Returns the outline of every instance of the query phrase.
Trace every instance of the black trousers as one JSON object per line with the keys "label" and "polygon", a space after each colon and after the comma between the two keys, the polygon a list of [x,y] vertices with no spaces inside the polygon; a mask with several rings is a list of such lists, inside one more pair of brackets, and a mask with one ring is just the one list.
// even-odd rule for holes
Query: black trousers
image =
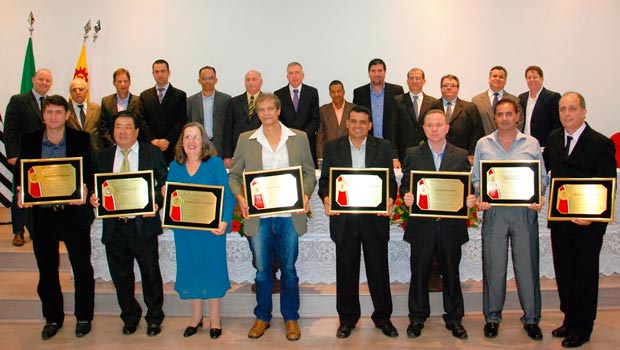
{"label": "black trousers", "polygon": [[68,253],[74,276],[75,294],[75,316],[78,321],[92,321],[94,311],[94,285],[93,268],[91,264],[91,238],[89,229],[79,229],[77,224],[72,220],[73,216],[68,213],[69,209],[57,212],[50,208],[38,208],[34,217],[37,229],[33,239],[33,247],[39,271],[39,281],[37,290],[42,303],[43,315],[48,323],[54,322],[62,325],[64,321],[64,305],[59,276],[59,241],[64,241]]}
{"label": "black trousers", "polygon": [[138,325],[142,314],[142,309],[135,296],[134,258],[137,262],[141,272],[144,301],[147,307],[145,319],[148,324],[161,324],[164,318],[163,305],[163,284],[159,265],[158,242],[157,236],[143,237],[138,234],[135,221],[127,223],[116,222],[111,240],[106,243],[106,254],[111,276],[117,292],[117,297],[121,310],[121,318],[125,324]]}

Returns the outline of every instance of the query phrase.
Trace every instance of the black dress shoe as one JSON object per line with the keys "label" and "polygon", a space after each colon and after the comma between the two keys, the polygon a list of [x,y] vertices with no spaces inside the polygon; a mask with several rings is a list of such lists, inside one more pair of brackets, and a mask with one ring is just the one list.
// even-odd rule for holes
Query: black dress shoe
{"label": "black dress shoe", "polygon": [[493,322],[487,322],[484,327],[484,333],[485,337],[489,338],[493,338],[497,337],[499,328],[499,323]]}
{"label": "black dress shoe", "polygon": [[376,325],[376,328],[379,328],[385,336],[390,337],[398,337],[398,332],[391,322],[392,321],[387,321],[387,322],[380,325]]}
{"label": "black dress shoe", "polygon": [[336,333],[337,338],[342,338],[340,339],[346,338],[350,336],[352,331],[355,327],[355,325],[342,324],[338,327],[337,331],[337,335]]}
{"label": "black dress shoe", "polygon": [[82,337],[88,334],[91,330],[91,322],[89,321],[78,321],[76,325],[75,333],[77,337]]}
{"label": "black dress shoe", "polygon": [[161,333],[161,326],[158,324],[149,324],[147,328],[147,336],[155,336]]}
{"label": "black dress shoe", "polygon": [[569,334],[569,328],[563,325],[557,328],[552,331],[552,336],[558,338],[566,338]]}
{"label": "black dress shoe", "polygon": [[537,324],[527,324],[522,327],[527,331],[527,334],[531,339],[536,340],[542,340],[543,336],[542,332],[540,328]]}
{"label": "black dress shoe", "polygon": [[137,324],[125,324],[122,329],[122,333],[125,335],[130,335],[136,332],[137,328]]}
{"label": "black dress shoe", "polygon": [[42,339],[45,340],[49,339],[56,335],[58,331],[62,326],[57,323],[53,322],[51,323],[46,323],[42,331]]}
{"label": "black dress shoe", "polygon": [[201,319],[197,325],[198,326],[188,326],[185,330],[183,334],[184,337],[189,337],[197,333],[198,328],[202,328],[203,326],[203,318],[201,318]]}
{"label": "black dress shoe", "polygon": [[568,335],[562,342],[561,345],[566,348],[572,348],[579,347],[585,343],[589,341],[589,337],[582,337],[574,335],[570,334],[572,335]]}
{"label": "black dress shoe", "polygon": [[451,331],[452,335],[457,338],[460,339],[466,339],[468,338],[468,334],[466,330],[462,325],[461,323],[448,323],[450,324],[446,324],[446,328]]}
{"label": "black dress shoe", "polygon": [[220,328],[211,328],[210,331],[210,336],[212,339],[216,339],[220,337],[222,333],[222,329]]}
{"label": "black dress shoe", "polygon": [[407,328],[407,334],[408,338],[416,338],[420,336],[421,334],[422,329],[424,328],[424,324],[423,323],[415,322],[411,322]]}

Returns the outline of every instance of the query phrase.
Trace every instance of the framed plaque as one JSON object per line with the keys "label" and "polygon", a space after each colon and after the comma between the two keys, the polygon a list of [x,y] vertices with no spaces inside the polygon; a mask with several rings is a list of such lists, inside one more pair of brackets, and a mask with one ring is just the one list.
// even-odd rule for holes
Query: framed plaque
{"label": "framed plaque", "polygon": [[466,203],[467,197],[470,193],[471,189],[471,172],[419,171],[410,171],[410,191],[414,196],[414,202],[410,209],[410,216],[423,217],[433,217],[467,219],[469,212]]}
{"label": "framed plaque", "polygon": [[334,167],[329,169],[329,196],[331,203],[331,212],[336,213],[360,213],[369,214],[373,213],[382,214],[387,214],[387,206],[389,199],[389,170],[386,168],[340,168]]}
{"label": "framed plaque", "polygon": [[487,202],[493,206],[528,206],[534,203],[540,203],[542,195],[541,174],[540,160],[507,160],[505,161],[480,161],[480,194],[482,202]]}
{"label": "framed plaque", "polygon": [[155,204],[153,170],[147,170],[145,171],[114,173],[103,173],[95,174],[95,194],[100,199],[100,204],[96,211],[96,218],[102,218],[123,217],[150,214],[154,214],[156,206]]}
{"label": "framed plaque", "polygon": [[614,205],[616,186],[616,178],[553,178],[551,183],[548,213],[548,221],[568,221],[574,219],[580,219],[592,221],[607,222],[612,222],[614,213]]}
{"label": "framed plaque", "polygon": [[61,204],[83,199],[84,194],[83,177],[83,161],[82,157],[70,157],[66,158],[22,159],[20,165],[21,179],[20,183],[21,189],[21,197],[22,203],[32,205],[49,204]]}
{"label": "framed plaque", "polygon": [[224,191],[224,186],[212,186],[171,182],[167,182],[163,208],[163,227],[173,228],[217,231],[221,222],[223,205]]}
{"label": "framed plaque", "polygon": [[295,212],[304,210],[304,201],[303,178],[301,166],[246,172],[243,173],[243,182],[245,197],[249,207],[249,217],[259,217],[263,215]]}

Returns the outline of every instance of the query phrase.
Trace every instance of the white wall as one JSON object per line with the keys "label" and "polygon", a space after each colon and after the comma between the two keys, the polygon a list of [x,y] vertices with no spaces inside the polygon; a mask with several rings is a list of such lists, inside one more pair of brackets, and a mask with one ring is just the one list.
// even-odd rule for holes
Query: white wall
{"label": "white wall", "polygon": [[243,74],[251,68],[263,72],[264,91],[272,91],[286,84],[285,71],[288,61],[301,61],[306,74],[305,82],[318,88],[322,104],[328,102],[327,85],[333,79],[343,80],[350,101],[354,87],[367,83],[367,63],[372,58],[381,56],[387,63],[387,81],[406,85],[406,71],[415,65],[426,70],[428,94],[439,96],[439,78],[446,73],[456,74],[461,80],[460,98],[468,99],[487,88],[488,69],[494,65],[504,65],[509,71],[507,90],[515,95],[527,90],[523,74],[525,67],[534,64],[541,66],[545,73],[545,87],[560,92],[576,89],[585,95],[588,106],[588,120],[592,126],[608,136],[620,130],[615,118],[617,103],[614,94],[620,70],[619,24],[620,2],[613,0],[546,0],[495,1],[403,0],[325,0],[303,1],[268,0],[255,1],[229,0],[180,0],[176,1],[110,0],[4,0],[0,12],[0,64],[5,71],[0,87],[0,108],[3,112],[10,96],[18,92],[28,32],[26,20],[31,9],[35,16],[34,49],[36,66],[50,68],[54,76],[53,93],[68,95],[68,86],[82,43],[83,27],[87,20],[101,20],[103,28],[95,44],[89,37],[87,44],[93,101],[113,92],[111,73],[121,65],[132,72],[132,92],[138,93],[154,84],[150,73],[152,60],[162,57],[171,63],[171,83],[192,95],[200,89],[196,81],[198,68],[208,64],[217,67],[219,80],[218,89],[236,95],[243,92]]}

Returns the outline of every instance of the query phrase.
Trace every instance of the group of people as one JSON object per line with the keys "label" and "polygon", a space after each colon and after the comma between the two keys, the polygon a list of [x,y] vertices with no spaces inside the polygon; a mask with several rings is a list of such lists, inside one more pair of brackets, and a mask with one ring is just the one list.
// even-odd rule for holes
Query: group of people
{"label": "group of people", "polygon": [[[130,73],[121,67],[112,74],[117,93],[103,98],[101,106],[87,101],[88,85],[78,78],[71,82],[69,103],[62,96],[46,96],[52,81],[50,72],[44,68],[35,73],[32,92],[12,97],[7,108],[5,131],[9,162],[19,165],[19,159],[83,156],[85,197],[68,204],[32,206],[19,203],[21,187],[16,187],[13,215],[15,242],[23,244],[23,221],[29,229],[40,272],[39,291],[46,323],[42,333],[44,340],[53,337],[63,325],[62,296],[58,279],[58,241],[65,241],[74,272],[76,289],[76,336],[83,336],[90,332],[94,305],[94,280],[90,261],[90,225],[101,200],[94,193],[92,173],[154,170],[157,209],[162,206],[166,181],[225,186],[222,223],[214,232],[174,229],[178,271],[175,287],[181,299],[191,299],[192,316],[183,336],[193,336],[203,324],[203,299],[209,299],[210,336],[215,339],[223,333],[219,313],[220,300],[230,287],[226,264],[225,233],[229,231],[235,202],[241,210],[256,269],[256,320],[247,336],[259,339],[270,326],[272,315],[273,263],[276,259],[281,273],[280,305],[288,340],[298,340],[302,334],[298,326],[300,298],[295,264],[298,253],[298,237],[307,231],[308,201],[316,186],[315,167],[322,168],[317,190],[330,220],[330,235],[336,246],[337,306],[340,322],[336,335],[340,338],[349,338],[360,317],[359,276],[362,249],[374,311],[371,318],[386,337],[399,336],[391,321],[392,305],[388,264],[389,218],[398,190],[394,168],[404,169],[399,191],[408,207],[415,203],[407,174],[412,170],[472,172],[473,194],[466,197],[466,205],[484,211],[482,230],[484,335],[491,338],[498,336],[506,290],[506,273],[509,243],[512,251],[524,329],[531,339],[542,340],[538,245],[538,213],[544,202],[523,206],[493,206],[480,199],[480,162],[484,160],[529,160],[540,161],[543,189],[553,177],[616,177],[614,143],[587,126],[585,100],[578,92],[559,94],[543,88],[543,70],[533,65],[524,72],[530,91],[517,97],[504,91],[507,71],[499,65],[489,71],[489,90],[474,97],[471,104],[458,98],[459,80],[454,74],[441,77],[441,99],[424,94],[424,71],[415,67],[407,73],[408,93],[398,85],[385,83],[386,65],[381,59],[374,59],[368,64],[369,83],[354,90],[353,104],[344,100],[344,84],[336,80],[328,84],[332,102],[318,108],[318,90],[303,84],[303,66],[295,61],[287,66],[288,85],[272,94],[261,91],[262,76],[254,69],[245,74],[246,93],[233,97],[215,90],[217,80],[215,68],[208,66],[199,69],[201,92],[189,97],[169,83],[169,63],[159,59],[151,66],[156,85],[137,96],[130,94]],[[469,239],[464,219],[411,217],[403,238],[411,244],[411,277],[407,337],[419,337],[430,314],[428,283],[433,258],[438,259],[443,280],[444,318],[446,328],[459,340],[469,337],[462,323],[464,305],[459,276],[461,246]],[[134,296],[133,260],[137,260],[141,272],[149,336],[159,335],[164,317],[162,283],[158,262],[157,235],[162,233],[159,214],[103,219],[103,241],[124,324],[123,334],[135,333],[143,311]],[[598,287],[598,257],[607,224],[581,220],[550,223],[556,279],[565,322],[551,334],[564,338],[562,346],[577,347],[589,340],[596,314]],[[301,166],[303,177],[303,211],[250,218],[243,186],[243,172]],[[329,185],[329,168],[388,168],[387,214],[340,214],[332,212]],[[19,184],[21,173],[15,170],[15,184]],[[24,218],[20,207],[29,207]]]}

